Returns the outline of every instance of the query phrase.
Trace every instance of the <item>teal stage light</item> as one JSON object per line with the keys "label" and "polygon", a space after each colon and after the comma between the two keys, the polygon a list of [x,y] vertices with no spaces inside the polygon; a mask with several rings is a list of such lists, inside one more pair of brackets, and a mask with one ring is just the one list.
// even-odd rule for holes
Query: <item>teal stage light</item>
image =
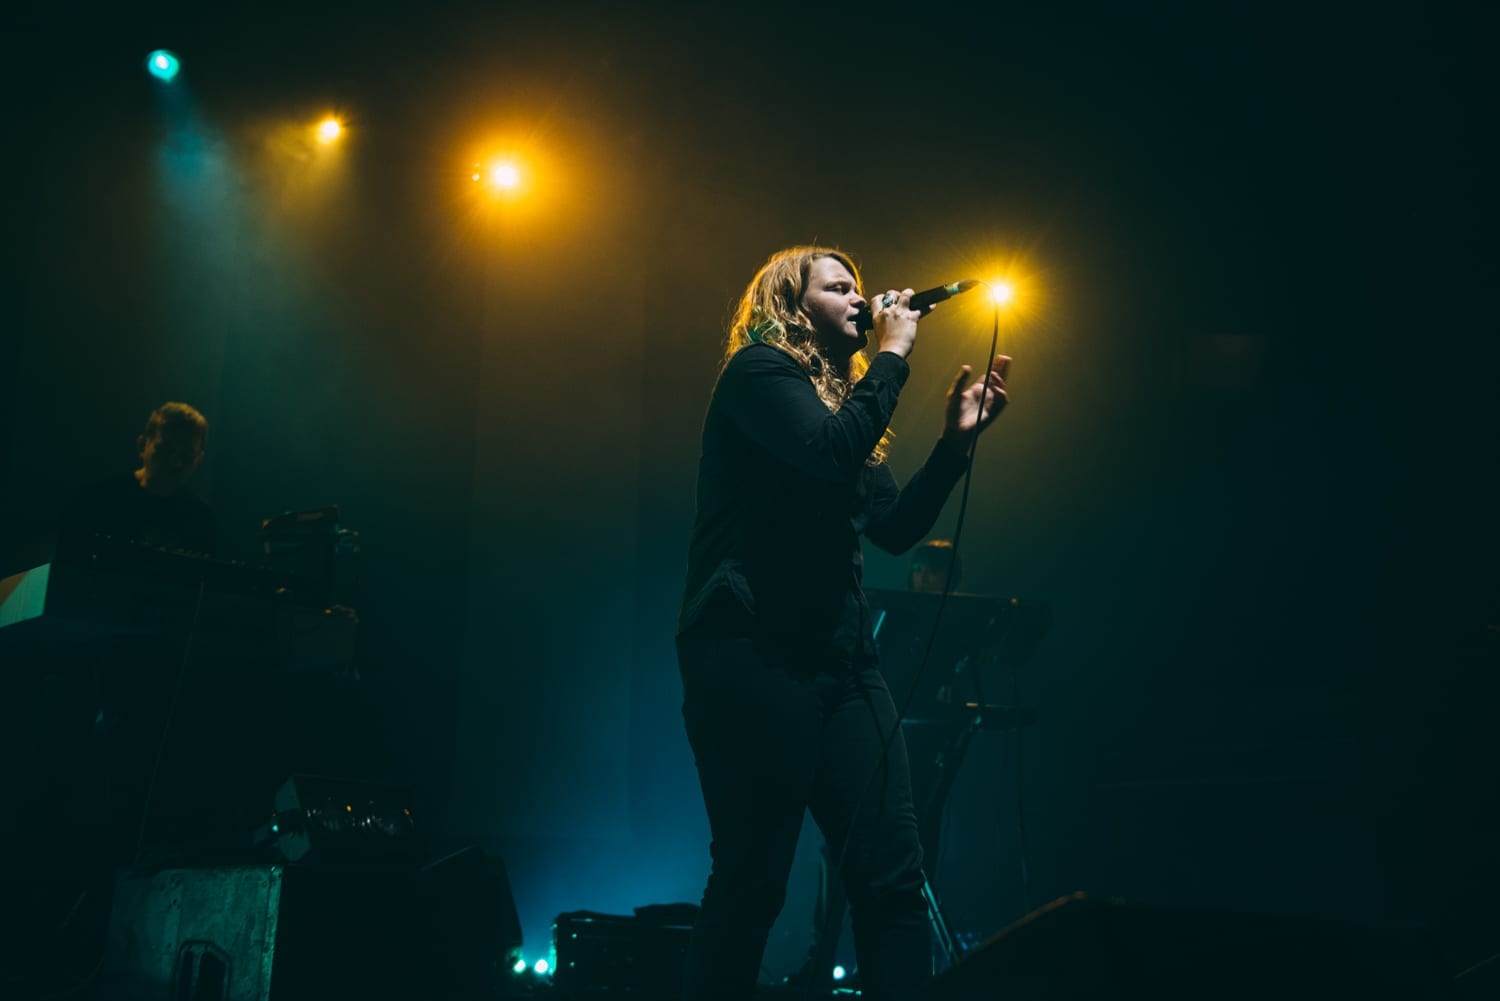
{"label": "teal stage light", "polygon": [[848,973],[842,965],[836,965],[832,971],[832,976],[835,981],[840,981],[844,980]]}
{"label": "teal stage light", "polygon": [[165,82],[171,82],[178,74],[181,65],[175,54],[163,49],[153,51],[148,55],[146,63],[148,72],[156,78]]}

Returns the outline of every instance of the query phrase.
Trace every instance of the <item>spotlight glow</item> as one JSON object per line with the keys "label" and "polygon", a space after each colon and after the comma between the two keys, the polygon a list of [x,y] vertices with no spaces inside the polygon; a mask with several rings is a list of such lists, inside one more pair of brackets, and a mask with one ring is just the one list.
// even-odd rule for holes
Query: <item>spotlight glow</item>
{"label": "spotlight glow", "polygon": [[496,188],[509,191],[518,188],[520,181],[520,173],[516,165],[510,162],[502,162],[494,165],[490,170],[490,181]]}
{"label": "spotlight glow", "polygon": [[540,975],[544,975],[550,970],[550,965],[546,959],[538,959],[533,968],[536,974]]}
{"label": "spotlight glow", "polygon": [[517,959],[512,968],[514,973],[518,975],[525,973],[528,967],[528,966],[524,958]]}
{"label": "spotlight glow", "polygon": [[171,82],[177,75],[180,69],[180,63],[177,57],[170,51],[162,49],[151,52],[148,56],[146,62],[148,72],[154,77],[164,82]]}
{"label": "spotlight glow", "polygon": [[971,273],[981,278],[985,293],[956,298],[958,305],[951,316],[968,315],[976,330],[989,325],[993,314],[1002,314],[1012,337],[1026,330],[1028,335],[1041,333],[1040,322],[1055,323],[1057,302],[1045,264],[1033,253],[1025,249],[977,246],[962,253],[944,267],[952,273]]}
{"label": "spotlight glow", "polygon": [[447,177],[456,205],[469,217],[464,224],[476,226],[475,235],[484,234],[483,241],[501,239],[501,232],[512,232],[525,221],[547,219],[549,225],[562,222],[571,212],[573,206],[559,202],[558,195],[562,189],[574,187],[563,180],[569,172],[569,163],[558,158],[555,151],[537,147],[525,136],[498,135],[479,138],[456,158]]}
{"label": "spotlight glow", "polygon": [[832,971],[832,978],[836,981],[840,981],[844,980],[848,973],[842,965],[836,965]]}
{"label": "spotlight glow", "polygon": [[337,118],[330,116],[322,121],[318,126],[317,131],[320,142],[330,143],[338,139],[343,131],[342,125]]}

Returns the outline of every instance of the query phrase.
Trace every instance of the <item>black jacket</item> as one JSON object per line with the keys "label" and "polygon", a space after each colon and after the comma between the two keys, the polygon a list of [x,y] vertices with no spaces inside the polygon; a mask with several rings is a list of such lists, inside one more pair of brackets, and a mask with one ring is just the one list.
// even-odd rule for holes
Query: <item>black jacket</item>
{"label": "black jacket", "polygon": [[875,654],[861,582],[863,565],[860,534],[891,553],[904,552],[928,533],[966,465],[963,456],[941,443],[903,489],[898,487],[888,465],[866,463],[889,423],[910,368],[901,356],[880,352],[841,408],[830,413],[798,361],[770,344],[751,344],[734,355],[718,379],[705,419],[697,488],[697,511],[690,546],[687,581],[679,619],[679,633],[706,619],[744,628],[790,652],[846,660]]}

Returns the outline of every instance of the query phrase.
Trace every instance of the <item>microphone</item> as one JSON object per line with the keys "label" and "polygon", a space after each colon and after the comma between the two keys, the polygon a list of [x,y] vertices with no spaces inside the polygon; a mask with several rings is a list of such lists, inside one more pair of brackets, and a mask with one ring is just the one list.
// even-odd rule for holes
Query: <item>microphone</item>
{"label": "microphone", "polygon": [[[948,299],[955,295],[971,290],[981,284],[979,280],[967,279],[947,285],[939,286],[914,293],[910,298],[910,308],[922,312],[931,306]],[[870,307],[866,306],[860,312],[857,322],[857,328],[862,331],[873,330],[873,316]]]}
{"label": "microphone", "polygon": [[914,293],[910,299],[910,308],[919,311],[926,309],[930,306],[948,299],[955,295],[971,290],[980,284],[979,280],[967,279],[951,284],[933,288]]}

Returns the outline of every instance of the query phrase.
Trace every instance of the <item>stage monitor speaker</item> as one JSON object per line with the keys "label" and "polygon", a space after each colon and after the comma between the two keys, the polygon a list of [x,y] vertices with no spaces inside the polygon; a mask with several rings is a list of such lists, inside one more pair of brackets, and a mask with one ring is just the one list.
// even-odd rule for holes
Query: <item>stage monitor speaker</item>
{"label": "stage monitor speaker", "polygon": [[470,845],[425,865],[420,883],[435,968],[434,983],[447,986],[452,996],[469,999],[490,997],[515,980],[513,966],[522,956],[522,930],[503,860]]}
{"label": "stage monitor speaker", "polygon": [[930,984],[924,1001],[1040,1001],[1176,1001],[1323,998],[1417,1001],[1452,997],[1450,982],[1441,972],[1436,951],[1419,937],[1308,917],[1278,917],[1133,905],[1079,894],[1053,901],[982,944]]}

